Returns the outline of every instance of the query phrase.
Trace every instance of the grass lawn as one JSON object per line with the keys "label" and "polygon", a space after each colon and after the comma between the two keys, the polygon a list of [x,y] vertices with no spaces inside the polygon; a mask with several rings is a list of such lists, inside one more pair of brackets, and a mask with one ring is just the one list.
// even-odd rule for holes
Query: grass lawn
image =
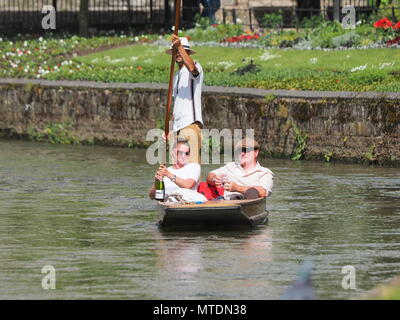
{"label": "grass lawn", "polygon": [[[400,91],[400,55],[398,49],[380,49],[325,51],[315,50],[273,49],[269,50],[244,48],[196,47],[197,54],[193,57],[201,63],[205,72],[205,84],[210,85],[253,87],[271,89],[316,90],[375,91]],[[81,64],[79,72],[71,73],[67,78],[94,80],[110,82],[116,81],[127,82],[167,82],[170,62],[170,56],[164,53],[166,47],[160,47],[148,45],[132,45],[74,58]],[[258,73],[249,73],[239,76],[230,74],[237,69],[250,63],[250,59],[261,68]],[[50,78],[64,78],[66,73],[62,72]]]}

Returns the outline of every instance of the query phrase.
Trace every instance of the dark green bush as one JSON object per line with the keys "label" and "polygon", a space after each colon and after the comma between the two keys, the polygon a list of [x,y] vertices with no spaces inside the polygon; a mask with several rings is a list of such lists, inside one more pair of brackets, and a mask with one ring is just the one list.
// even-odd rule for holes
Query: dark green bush
{"label": "dark green bush", "polygon": [[281,9],[280,11],[279,9],[277,13],[275,13],[265,14],[262,19],[261,27],[262,26],[263,27],[275,29],[279,29],[282,28],[283,24],[283,17]]}

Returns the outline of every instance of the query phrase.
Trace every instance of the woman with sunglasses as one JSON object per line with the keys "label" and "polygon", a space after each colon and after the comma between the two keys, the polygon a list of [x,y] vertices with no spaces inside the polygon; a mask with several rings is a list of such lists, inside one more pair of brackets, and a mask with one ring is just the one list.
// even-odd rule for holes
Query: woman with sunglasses
{"label": "woman with sunglasses", "polygon": [[224,198],[228,200],[235,199],[266,197],[272,193],[273,181],[273,173],[267,168],[261,166],[257,160],[260,146],[256,140],[245,138],[238,143],[235,147],[235,153],[238,157],[238,161],[228,163],[223,167],[212,171],[208,174],[207,183],[218,188],[223,187],[225,191],[224,194]]}
{"label": "woman with sunglasses", "polygon": [[[201,174],[201,166],[197,163],[189,163],[188,161],[190,154],[190,146],[187,140],[182,140],[178,139],[173,148],[173,165],[167,168],[165,165],[160,165],[155,174],[155,179],[164,181],[166,196],[178,192],[181,188],[196,191],[198,186]],[[155,199],[155,186],[154,183],[150,190],[149,195],[150,199]]]}

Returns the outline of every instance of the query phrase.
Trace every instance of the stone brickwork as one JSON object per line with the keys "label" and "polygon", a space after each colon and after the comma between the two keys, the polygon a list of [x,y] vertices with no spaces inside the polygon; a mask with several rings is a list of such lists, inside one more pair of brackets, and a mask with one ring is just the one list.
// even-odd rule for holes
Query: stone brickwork
{"label": "stone brickwork", "polygon": [[[294,127],[300,129],[301,134],[308,136],[304,158],[323,160],[325,155],[331,154],[332,160],[400,165],[400,93],[315,92],[215,87],[205,87],[203,93],[203,116],[206,128],[228,129],[253,129],[266,154],[276,157],[291,157],[297,142]],[[82,140],[93,141],[97,143],[125,146],[131,141],[144,146],[147,130],[160,126],[164,120],[167,86],[163,84],[112,84],[88,82],[24,80],[12,79],[0,79],[0,136],[5,137],[27,137],[28,128],[43,130],[49,122],[61,122],[72,121],[73,127],[71,134]]]}

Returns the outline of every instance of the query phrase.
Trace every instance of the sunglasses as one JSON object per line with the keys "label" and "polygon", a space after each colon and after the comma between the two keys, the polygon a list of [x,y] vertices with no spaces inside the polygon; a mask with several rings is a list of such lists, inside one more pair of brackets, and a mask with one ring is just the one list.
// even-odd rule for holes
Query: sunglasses
{"label": "sunglasses", "polygon": [[239,149],[242,153],[248,153],[255,150],[258,150],[258,148],[249,148],[241,147],[243,148]]}
{"label": "sunglasses", "polygon": [[180,155],[184,155],[189,156],[190,154],[190,152],[178,151],[177,150],[177,154]]}

